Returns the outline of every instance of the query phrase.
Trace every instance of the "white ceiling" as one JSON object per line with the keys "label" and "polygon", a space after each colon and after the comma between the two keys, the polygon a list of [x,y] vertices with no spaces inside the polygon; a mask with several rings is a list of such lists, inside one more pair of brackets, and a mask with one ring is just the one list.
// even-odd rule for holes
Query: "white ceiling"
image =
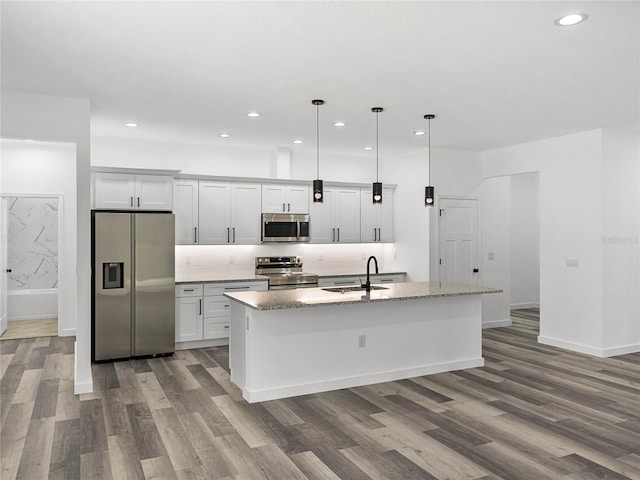
{"label": "white ceiling", "polygon": [[[600,127],[636,126],[639,118],[640,2],[563,2],[559,1],[511,2],[340,1],[60,2],[1,2],[2,89],[92,99],[91,135],[207,143],[315,149],[315,97],[327,101],[320,109],[321,149],[360,154],[364,145],[375,145],[375,105],[386,108],[380,115],[380,155],[392,155],[426,146],[426,137],[415,137],[411,132],[428,127],[422,115],[434,112],[432,146],[484,150]],[[573,27],[556,27],[554,19],[570,12],[587,12],[589,21]],[[330,124],[341,119],[349,125],[339,130]],[[253,120],[245,115],[254,109],[264,116]],[[141,124],[135,129],[122,126],[129,120]],[[222,131],[232,133],[232,139],[218,138]],[[305,145],[292,145],[293,138],[303,138]]]}

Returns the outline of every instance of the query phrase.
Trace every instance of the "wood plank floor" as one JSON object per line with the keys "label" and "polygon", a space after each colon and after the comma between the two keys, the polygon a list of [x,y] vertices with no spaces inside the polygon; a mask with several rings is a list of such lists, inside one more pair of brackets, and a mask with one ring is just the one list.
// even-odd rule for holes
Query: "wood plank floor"
{"label": "wood plank floor", "polygon": [[51,337],[1,342],[1,479],[243,479],[249,480],[326,479],[416,479],[541,480],[640,479],[640,353],[602,360],[537,344],[537,310],[513,312],[513,327],[484,330],[482,334],[486,367],[248,405],[228,377],[228,349],[212,348],[177,352],[174,356],[94,365],[94,394],[73,396],[73,338]]}
{"label": "wood plank floor", "polygon": [[0,341],[5,340],[9,340],[54,336],[58,336],[58,323],[57,318],[42,318],[44,319],[26,320],[9,320],[7,329],[0,337]]}

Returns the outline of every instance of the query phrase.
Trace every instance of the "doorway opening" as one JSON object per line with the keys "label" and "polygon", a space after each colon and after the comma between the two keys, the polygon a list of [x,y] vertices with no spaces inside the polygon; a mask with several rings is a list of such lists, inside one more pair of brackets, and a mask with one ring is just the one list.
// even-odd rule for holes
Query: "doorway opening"
{"label": "doorway opening", "polygon": [[510,250],[510,308],[512,320],[532,326],[539,332],[540,312],[540,230],[539,207],[539,172],[529,172],[510,176],[510,223],[511,227]]}
{"label": "doorway opening", "polygon": [[57,195],[28,194],[3,195],[3,255],[3,265],[5,272],[3,286],[3,324],[6,316],[6,329],[0,339],[17,339],[58,335],[59,271],[60,208],[61,200]]}

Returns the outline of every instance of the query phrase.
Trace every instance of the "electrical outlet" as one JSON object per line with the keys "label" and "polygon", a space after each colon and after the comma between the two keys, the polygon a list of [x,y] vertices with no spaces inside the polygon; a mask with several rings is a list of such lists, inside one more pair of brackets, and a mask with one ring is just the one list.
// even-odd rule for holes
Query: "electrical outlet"
{"label": "electrical outlet", "polygon": [[323,261],[323,256],[324,255],[320,254],[318,256],[318,261]]}
{"label": "electrical outlet", "polygon": [[185,265],[191,265],[191,256],[186,256],[185,259]]}
{"label": "electrical outlet", "polygon": [[488,252],[488,260],[492,261],[492,259],[493,261],[495,256],[494,252]]}
{"label": "electrical outlet", "polygon": [[366,346],[366,335],[359,335],[358,342],[358,348],[365,348]]}
{"label": "electrical outlet", "polygon": [[229,262],[230,264],[234,264],[235,262],[235,256],[231,255],[229,258]]}

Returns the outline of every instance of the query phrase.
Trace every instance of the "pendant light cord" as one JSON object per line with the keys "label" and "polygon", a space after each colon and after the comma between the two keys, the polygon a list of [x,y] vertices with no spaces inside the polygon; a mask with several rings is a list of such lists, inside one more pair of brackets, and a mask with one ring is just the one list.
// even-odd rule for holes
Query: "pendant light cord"
{"label": "pendant light cord", "polygon": [[428,119],[428,182],[429,186],[431,184],[430,179],[430,141],[431,137],[430,130],[430,125],[431,119]]}
{"label": "pendant light cord", "polygon": [[317,104],[316,107],[316,114],[317,112],[316,119],[316,129],[317,149],[317,179],[319,179],[319,104]]}
{"label": "pendant light cord", "polygon": [[378,175],[378,171],[379,165],[378,167],[379,159],[379,146],[378,148],[379,140],[379,129],[378,118],[379,114],[380,113],[376,112],[376,182],[379,182]]}

